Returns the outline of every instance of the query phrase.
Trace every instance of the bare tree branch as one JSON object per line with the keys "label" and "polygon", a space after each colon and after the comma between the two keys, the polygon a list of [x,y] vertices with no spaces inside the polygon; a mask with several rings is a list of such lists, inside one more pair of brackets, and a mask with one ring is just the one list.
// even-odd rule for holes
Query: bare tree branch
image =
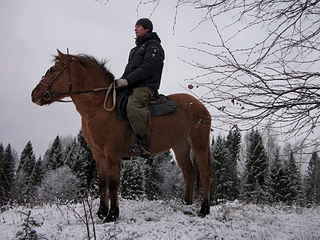
{"label": "bare tree branch", "polygon": [[[181,46],[191,53],[192,59],[180,59],[185,63],[202,71],[202,73],[188,79],[188,90],[196,94],[195,89],[201,89],[205,92],[197,95],[206,104],[218,110],[212,116],[223,123],[232,125],[237,124],[241,129],[246,130],[258,126],[262,128],[271,125],[288,138],[302,138],[302,142],[314,147],[320,146],[319,130],[320,126],[320,80],[320,0],[180,0],[176,0],[173,31],[175,31],[179,11],[183,11],[181,6],[186,5],[203,12],[203,17],[196,25],[195,30],[202,24],[209,24],[213,30],[209,34],[217,34],[217,39],[212,42],[199,41],[198,46]],[[139,0],[138,8],[144,4],[156,4],[151,14],[155,11],[161,0]],[[200,60],[194,60],[196,55]]]}
{"label": "bare tree branch", "polygon": [[[319,68],[320,32],[320,0],[312,1],[308,0],[302,1],[291,0],[273,1],[242,1],[236,0],[204,1],[179,1],[185,4],[190,4],[195,8],[206,10],[205,16],[207,21],[211,21],[219,38],[219,43],[200,42],[198,47],[184,47],[184,48],[202,55],[206,61],[200,62],[183,60],[192,66],[204,70],[204,74],[189,79],[191,85],[208,89],[201,100],[221,111],[213,117],[220,119],[224,122],[236,123],[245,130],[258,125],[262,128],[270,124],[277,126],[288,138],[300,136],[307,140],[311,137],[316,144],[320,143],[318,135],[314,137],[314,131],[319,130],[320,104]],[[234,44],[241,35],[252,34],[252,29],[261,29],[255,33],[264,36],[260,41],[252,43],[248,48],[237,48]],[[219,16],[225,19],[231,19],[221,30],[217,24]],[[235,31],[232,36],[224,39],[223,32],[227,31]],[[243,25],[239,30],[239,20]]]}

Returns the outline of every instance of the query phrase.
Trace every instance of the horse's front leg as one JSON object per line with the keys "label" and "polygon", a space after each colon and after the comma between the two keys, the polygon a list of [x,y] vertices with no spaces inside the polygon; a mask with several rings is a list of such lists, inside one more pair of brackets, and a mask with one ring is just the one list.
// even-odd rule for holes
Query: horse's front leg
{"label": "horse's front leg", "polygon": [[107,159],[108,171],[108,189],[110,200],[110,208],[106,217],[104,221],[107,222],[111,222],[116,220],[119,216],[119,212],[118,193],[120,185],[120,181],[121,163],[121,158],[112,157],[108,157]]}
{"label": "horse's front leg", "polygon": [[98,174],[99,184],[100,204],[97,214],[99,218],[103,219],[108,215],[109,207],[109,199],[108,186],[108,171],[105,157],[94,154],[94,158],[96,161],[97,170]]}
{"label": "horse's front leg", "polygon": [[104,219],[108,214],[109,206],[109,199],[108,197],[109,195],[107,187],[106,172],[104,174],[100,173],[98,173],[99,179],[99,185],[100,201],[100,205],[97,214],[100,219]]}
{"label": "horse's front leg", "polygon": [[92,150],[93,157],[95,161],[97,170],[99,183],[100,205],[97,214],[100,219],[104,219],[107,216],[109,208],[109,195],[107,186],[108,174],[106,159],[105,155],[101,149],[96,146],[92,140],[90,136],[91,136],[86,124],[82,123],[82,131],[87,143],[88,143]]}

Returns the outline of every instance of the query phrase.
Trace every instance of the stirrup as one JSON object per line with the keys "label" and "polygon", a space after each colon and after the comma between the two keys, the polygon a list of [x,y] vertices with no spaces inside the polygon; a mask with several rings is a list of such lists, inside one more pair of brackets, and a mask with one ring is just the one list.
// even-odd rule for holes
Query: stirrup
{"label": "stirrup", "polygon": [[140,157],[145,158],[149,158],[150,156],[150,152],[148,151],[138,144],[133,144],[130,146],[130,150],[133,154],[138,155],[140,155]]}
{"label": "stirrup", "polygon": [[145,149],[142,147],[141,146],[141,150],[140,157],[147,159],[150,158],[150,152]]}
{"label": "stirrup", "polygon": [[138,155],[141,153],[141,149],[140,145],[135,143],[135,144],[130,145],[130,150],[133,154]]}

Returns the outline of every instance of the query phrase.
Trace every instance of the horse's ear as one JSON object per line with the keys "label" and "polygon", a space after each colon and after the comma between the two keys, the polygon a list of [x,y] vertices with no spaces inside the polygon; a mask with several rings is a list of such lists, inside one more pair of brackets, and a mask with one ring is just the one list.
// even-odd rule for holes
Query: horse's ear
{"label": "horse's ear", "polygon": [[66,63],[68,60],[68,56],[64,54],[60,51],[57,49],[57,52],[59,56],[61,62],[62,62]]}

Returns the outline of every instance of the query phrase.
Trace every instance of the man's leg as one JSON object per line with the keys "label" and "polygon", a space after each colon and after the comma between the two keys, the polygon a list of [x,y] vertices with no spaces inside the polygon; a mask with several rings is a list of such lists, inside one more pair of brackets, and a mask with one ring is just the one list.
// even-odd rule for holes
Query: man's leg
{"label": "man's leg", "polygon": [[150,100],[154,95],[154,91],[147,87],[141,87],[137,88],[134,88],[131,95],[129,96],[127,108],[127,115],[130,123],[133,130],[137,135],[138,140],[140,143],[139,145],[135,144],[131,148],[133,152],[142,156],[147,157],[150,155],[149,150],[148,137],[147,114],[147,105]]}

